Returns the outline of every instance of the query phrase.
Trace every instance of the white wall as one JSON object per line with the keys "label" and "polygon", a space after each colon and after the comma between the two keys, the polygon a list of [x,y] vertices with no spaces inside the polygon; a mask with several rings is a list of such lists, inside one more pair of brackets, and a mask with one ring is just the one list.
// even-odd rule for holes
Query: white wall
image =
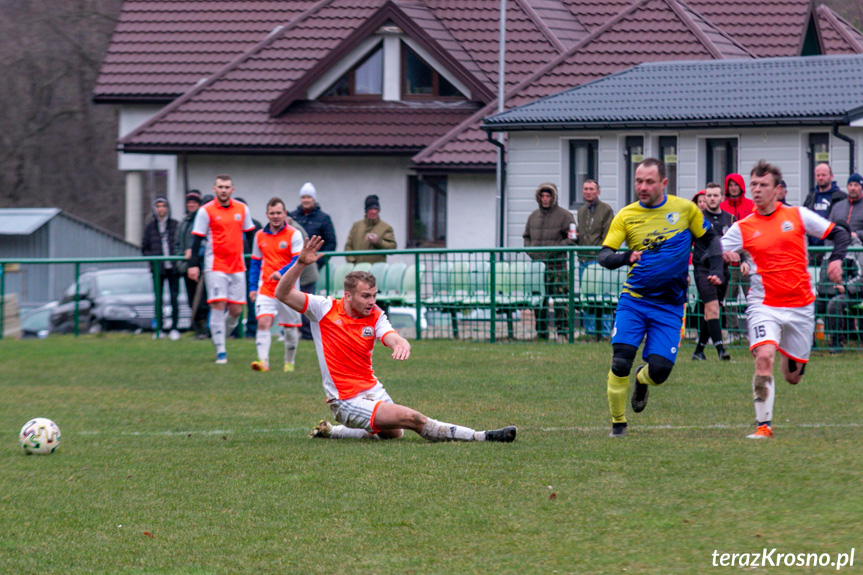
{"label": "white wall", "polygon": [[[594,131],[514,132],[509,134],[507,196],[507,246],[523,246],[522,235],[527,217],[537,207],[534,193],[537,186],[546,181],[555,183],[560,190],[561,204],[565,206],[569,196],[569,141],[573,139],[599,139],[599,181],[602,199],[617,211],[624,205],[626,168],[623,148],[626,135],[643,135],[645,139],[645,157],[658,155],[657,143],[659,135],[678,135],[678,194],[688,198],[706,185],[706,138],[734,137],[738,139],[738,170],[747,179],[752,166],[761,158],[780,167],[789,189],[788,200],[792,205],[801,205],[806,196],[808,183],[808,133],[813,132],[830,133],[831,127],[814,128],[745,128],[737,129],[628,132],[618,131]],[[849,145],[831,134],[830,141],[831,163],[837,183],[844,190],[849,173]],[[863,128],[842,127],[840,132],[855,139],[855,170],[863,172]]]}
{"label": "white wall", "polygon": [[495,174],[453,174],[448,177],[447,198],[447,249],[473,249],[497,247],[496,205]]}

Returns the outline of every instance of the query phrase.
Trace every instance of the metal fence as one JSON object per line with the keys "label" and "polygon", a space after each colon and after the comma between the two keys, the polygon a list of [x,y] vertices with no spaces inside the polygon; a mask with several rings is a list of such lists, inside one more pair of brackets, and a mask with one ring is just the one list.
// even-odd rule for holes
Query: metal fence
{"label": "metal fence", "polygon": [[[616,306],[628,269],[606,270],[594,262],[599,247],[549,247],[473,250],[426,249],[386,251],[350,252],[351,256],[388,255],[390,262],[350,264],[344,261],[345,252],[332,252],[327,264],[321,268],[316,293],[341,297],[345,275],[354,270],[368,271],[377,278],[378,303],[386,309],[393,324],[402,334],[416,339],[437,338],[479,341],[529,341],[570,342],[609,339]],[[811,281],[817,293],[815,349],[861,350],[860,330],[863,326],[863,273],[857,259],[863,260],[863,248],[852,248],[844,265],[845,279],[839,288],[827,280],[822,266],[809,266]],[[735,278],[722,305],[721,322],[727,348],[747,346],[745,293],[749,280]],[[150,266],[159,274],[155,262],[178,258],[132,258],[61,260],[0,260],[0,264],[37,265],[74,265],[77,279],[83,267],[116,263]],[[691,267],[682,346],[695,345],[703,318],[703,311]],[[161,326],[162,292],[156,291],[157,326]],[[828,250],[824,248],[810,248],[813,260]],[[5,292],[4,278],[0,274],[0,298]],[[0,305],[0,335],[4,322]]]}

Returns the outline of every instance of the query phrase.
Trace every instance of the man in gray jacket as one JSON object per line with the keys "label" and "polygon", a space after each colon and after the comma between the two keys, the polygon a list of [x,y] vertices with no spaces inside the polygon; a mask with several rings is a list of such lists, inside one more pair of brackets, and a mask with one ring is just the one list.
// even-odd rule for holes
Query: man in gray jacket
{"label": "man in gray jacket", "polygon": [[[536,189],[535,196],[538,207],[528,218],[523,236],[525,247],[548,246],[575,245],[575,219],[570,211],[558,205],[558,191],[553,183],[543,183]],[[555,320],[557,332],[563,335],[567,333],[567,305],[561,305],[568,292],[567,261],[566,253],[530,251],[527,255],[532,259],[544,262],[546,266],[545,275],[546,295],[539,309],[535,310],[536,330],[539,339],[549,339],[548,312],[548,297],[554,297],[559,307],[555,307]]]}

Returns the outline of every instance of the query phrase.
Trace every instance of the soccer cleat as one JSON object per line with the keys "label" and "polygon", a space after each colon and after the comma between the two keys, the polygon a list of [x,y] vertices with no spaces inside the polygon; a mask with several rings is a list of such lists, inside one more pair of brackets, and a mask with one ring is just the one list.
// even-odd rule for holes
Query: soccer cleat
{"label": "soccer cleat", "polygon": [[251,367],[254,371],[267,372],[270,370],[267,364],[261,361],[254,361],[251,363]]}
{"label": "soccer cleat", "polygon": [[179,331],[175,329],[172,329],[169,333],[169,338],[171,341],[175,341],[179,340],[181,336]]}
{"label": "soccer cleat", "polygon": [[283,371],[286,373],[290,373],[295,371],[295,367],[294,364],[289,363],[285,363],[283,367]]}
{"label": "soccer cleat", "polygon": [[723,350],[724,351],[719,352],[718,356],[721,361],[729,361],[731,360],[731,356],[727,351]]}
{"label": "soccer cleat", "polygon": [[517,429],[515,426],[507,426],[497,430],[489,430],[485,431],[485,440],[493,442],[512,442],[516,439]]}
{"label": "soccer cleat", "polygon": [[614,438],[620,438],[625,436],[627,428],[627,423],[623,422],[624,423],[613,423],[612,429],[610,433],[609,432],[609,437]]}
{"label": "soccer cleat", "polygon": [[639,413],[643,411],[647,404],[649,393],[649,386],[638,381],[637,377],[639,372],[647,366],[642,364],[636,371],[633,392],[631,398],[631,405],[634,412]]}
{"label": "soccer cleat", "polygon": [[707,359],[703,351],[696,351],[691,356],[692,360],[705,361]]}
{"label": "soccer cleat", "polygon": [[218,364],[226,364],[228,361],[226,352],[221,352],[217,354],[217,357],[215,363]]}
{"label": "soccer cleat", "polygon": [[309,438],[329,438],[331,434],[333,426],[329,421],[325,420],[321,420],[311,431],[309,434]]}
{"label": "soccer cleat", "polygon": [[761,424],[763,425],[759,425],[755,433],[748,435],[747,438],[754,439],[771,438],[773,437],[772,426],[765,424]]}

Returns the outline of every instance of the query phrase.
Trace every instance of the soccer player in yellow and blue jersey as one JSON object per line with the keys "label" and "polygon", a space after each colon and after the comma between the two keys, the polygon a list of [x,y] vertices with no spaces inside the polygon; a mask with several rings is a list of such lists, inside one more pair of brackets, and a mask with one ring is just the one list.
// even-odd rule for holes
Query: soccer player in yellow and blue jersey
{"label": "soccer player in yellow and blue jersey", "polygon": [[[693,240],[704,247],[704,262],[711,269],[707,280],[717,286],[721,283],[723,268],[719,238],[694,202],[665,194],[667,179],[663,161],[648,157],[635,170],[635,187],[639,201],[624,207],[614,218],[597,259],[601,266],[614,270],[624,265],[630,266],[617,307],[612,334],[613,359],[607,382],[607,393],[612,419],[611,437],[623,437],[626,432],[625,406],[629,387],[629,375],[639,346],[646,339],[641,357],[648,363],[637,368],[631,402],[634,412],[641,412],[647,404],[649,385],[659,385],[667,380],[673,367],[679,347],[687,297],[689,261]],[[617,253],[624,240],[629,248],[626,252]]]}

